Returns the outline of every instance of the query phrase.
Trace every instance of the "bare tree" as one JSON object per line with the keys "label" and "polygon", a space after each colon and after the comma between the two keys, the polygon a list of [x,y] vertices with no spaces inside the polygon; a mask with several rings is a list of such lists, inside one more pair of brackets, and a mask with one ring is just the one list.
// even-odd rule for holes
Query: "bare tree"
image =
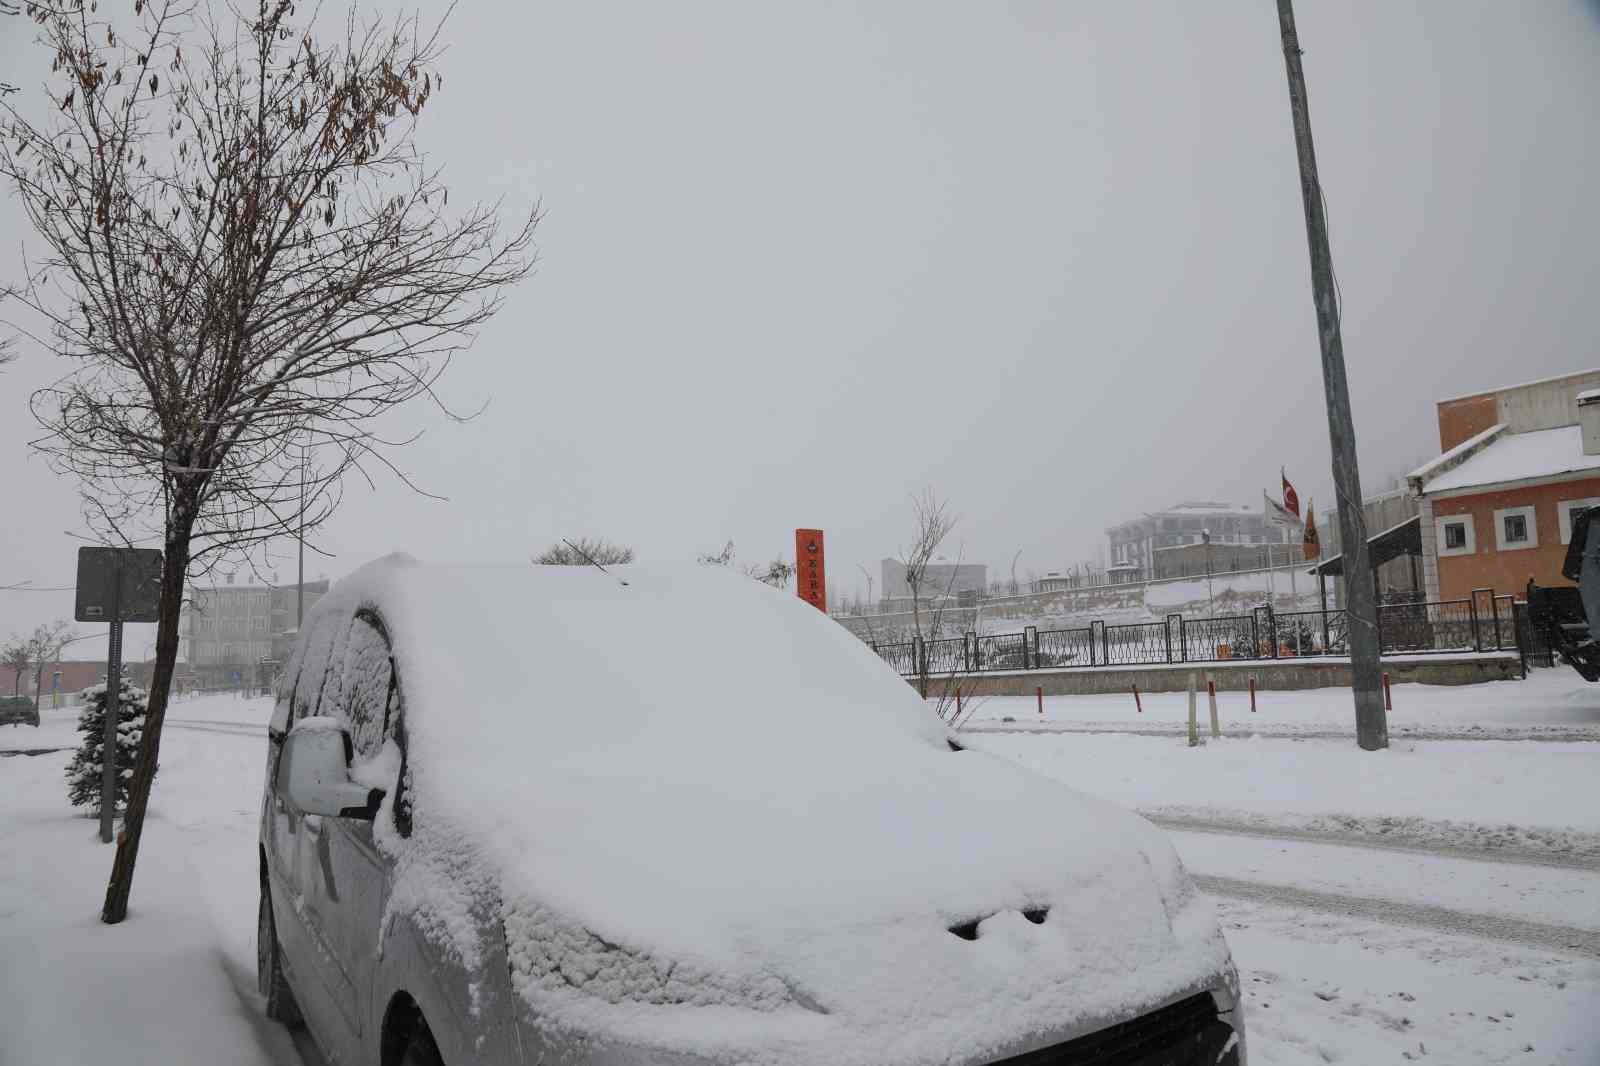
{"label": "bare tree", "polygon": [[[0,17],[20,15],[21,11],[19,0],[0,0]],[[16,91],[17,86],[0,75],[0,97]],[[4,363],[3,352],[0,352],[0,363]]]}
{"label": "bare tree", "polygon": [[[911,545],[901,551],[899,559],[912,600],[914,667],[919,692],[926,700],[930,695],[932,670],[926,650],[926,640],[939,637],[945,627],[944,613],[960,570],[960,556],[952,567],[942,590],[932,585],[929,572],[940,549],[958,520],[930,486],[912,498],[915,532]],[[954,670],[946,671],[941,690],[936,693],[936,710],[943,719],[954,713],[958,689]],[[925,627],[923,618],[924,604],[931,592],[934,608]]]}
{"label": "bare tree", "polygon": [[0,650],[0,665],[13,673],[14,688],[13,697],[20,695],[20,680],[31,668],[33,659],[31,650],[27,642],[20,640],[14,640]]}
{"label": "bare tree", "polygon": [[762,565],[752,564],[745,567],[743,571],[749,577],[775,588],[787,589],[796,569],[794,564],[780,557]]}
{"label": "bare tree", "polygon": [[58,663],[64,646],[77,638],[69,623],[63,619],[37,626],[26,644],[35,670],[35,695],[43,697],[43,677],[46,669]]}
{"label": "bare tree", "polygon": [[546,565],[586,566],[598,563],[603,566],[626,564],[634,561],[635,553],[631,547],[618,545],[604,539],[581,537],[569,543],[564,541],[553,545],[532,560],[537,564]]}
{"label": "bare tree", "polygon": [[728,540],[720,552],[715,553],[703,553],[697,556],[697,561],[703,565],[731,566],[735,556],[735,546],[734,541]]}
{"label": "bare tree", "polygon": [[345,474],[395,468],[388,453],[401,444],[378,436],[372,422],[398,404],[433,393],[439,376],[529,269],[536,210],[502,237],[496,204],[447,213],[448,189],[414,142],[418,119],[441,86],[439,37],[412,20],[345,22],[329,40],[293,23],[291,0],[258,0],[250,13],[183,0],[134,0],[132,20],[30,7],[51,66],[49,119],[32,122],[6,101],[0,164],[42,247],[18,296],[47,326],[35,339],[75,368],[33,397],[33,411],[47,432],[36,444],[64,472],[80,477],[89,528],[107,544],[159,540],[165,560],[149,710],[101,920],[114,924],[125,916],[177,650],[179,612],[186,577],[300,527],[313,532],[337,506]]}
{"label": "bare tree", "polygon": [[921,607],[925,595],[928,570],[944,541],[955,526],[957,518],[949,513],[946,501],[939,500],[931,486],[912,498],[915,527],[914,537],[910,546],[902,549],[899,559],[912,600],[914,629],[918,638],[924,637],[921,615]]}
{"label": "bare tree", "polygon": [[[765,564],[748,564],[738,569],[746,576],[776,588],[787,588],[796,571],[795,565],[780,556]],[[702,553],[696,557],[700,564],[734,567],[736,554],[734,541],[728,540],[719,553]]]}

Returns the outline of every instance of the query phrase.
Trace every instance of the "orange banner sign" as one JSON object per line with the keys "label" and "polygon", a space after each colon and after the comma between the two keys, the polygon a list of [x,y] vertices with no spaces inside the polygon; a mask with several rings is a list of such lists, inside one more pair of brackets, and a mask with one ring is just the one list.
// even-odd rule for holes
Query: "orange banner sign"
{"label": "orange banner sign", "polygon": [[796,529],[795,534],[795,560],[798,595],[826,614],[826,592],[824,550],[824,532],[819,529]]}

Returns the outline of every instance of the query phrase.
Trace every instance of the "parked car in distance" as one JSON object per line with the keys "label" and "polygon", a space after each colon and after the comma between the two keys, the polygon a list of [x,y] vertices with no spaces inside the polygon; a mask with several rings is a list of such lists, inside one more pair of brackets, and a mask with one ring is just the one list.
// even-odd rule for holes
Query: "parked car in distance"
{"label": "parked car in distance", "polygon": [[272,1018],[305,1026],[332,1062],[365,1066],[762,1063],[846,1066],[1099,1062],[1238,1066],[1246,1057],[1237,974],[1209,903],[1200,898],[1164,835],[1137,816],[962,744],[871,650],[803,601],[717,567],[434,567],[392,555],[342,580],[311,611],[285,672],[270,726],[260,829],[259,980]]}

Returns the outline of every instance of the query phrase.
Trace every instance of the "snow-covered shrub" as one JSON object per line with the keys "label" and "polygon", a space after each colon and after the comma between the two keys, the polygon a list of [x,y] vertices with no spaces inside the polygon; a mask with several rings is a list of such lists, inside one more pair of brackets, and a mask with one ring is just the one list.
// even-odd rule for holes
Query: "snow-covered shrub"
{"label": "snow-covered shrub", "polygon": [[[78,729],[82,737],[78,750],[66,768],[70,802],[75,806],[87,806],[91,814],[98,816],[100,812],[103,743],[107,686],[103,683],[86,690],[87,699],[78,720]],[[116,809],[120,811],[125,805],[129,781],[141,741],[147,710],[147,693],[123,681],[118,709]]]}

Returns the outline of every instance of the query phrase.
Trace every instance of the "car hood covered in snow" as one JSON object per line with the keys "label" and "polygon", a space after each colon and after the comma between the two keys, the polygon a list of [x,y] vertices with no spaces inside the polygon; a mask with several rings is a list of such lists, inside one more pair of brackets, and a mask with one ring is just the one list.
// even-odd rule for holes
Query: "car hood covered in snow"
{"label": "car hood covered in snow", "polygon": [[409,840],[379,833],[399,861],[394,905],[414,909],[471,964],[477,953],[467,915],[473,886],[493,885],[516,989],[540,1027],[654,1050],[749,1062],[914,1063],[991,1056],[1079,1025],[1125,1015],[1213,981],[1229,964],[1219,931],[1164,838],[1140,818],[983,753],[950,751],[942,724],[869,648],[797,598],[716,567],[440,568],[392,557],[364,567],[318,604],[317,613],[376,609],[389,628],[404,696],[416,830]]}

